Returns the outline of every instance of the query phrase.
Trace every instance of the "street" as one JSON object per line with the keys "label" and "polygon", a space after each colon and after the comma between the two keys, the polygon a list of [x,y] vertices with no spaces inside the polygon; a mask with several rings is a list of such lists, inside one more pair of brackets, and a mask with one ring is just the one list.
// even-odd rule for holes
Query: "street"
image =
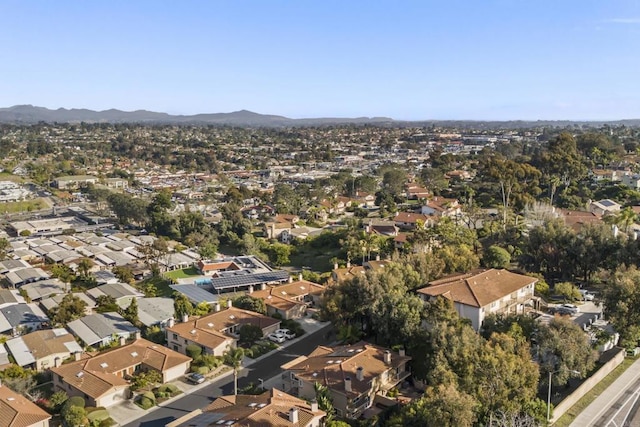
{"label": "street", "polygon": [[[216,380],[192,393],[183,396],[165,406],[152,410],[144,416],[125,425],[127,427],[151,427],[162,426],[196,409],[205,407],[218,396],[233,394],[233,376],[227,376],[222,379]],[[260,379],[267,380],[281,373],[281,365],[300,356],[308,354],[319,345],[327,345],[330,341],[326,336],[330,328],[330,324],[312,333],[306,335],[298,341],[254,363],[240,372],[238,383],[239,388],[245,387],[250,383],[258,384]]]}

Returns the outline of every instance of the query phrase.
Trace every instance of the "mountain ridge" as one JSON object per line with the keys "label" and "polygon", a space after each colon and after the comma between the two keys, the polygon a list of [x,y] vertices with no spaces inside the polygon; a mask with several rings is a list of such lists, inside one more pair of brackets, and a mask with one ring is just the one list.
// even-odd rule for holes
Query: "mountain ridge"
{"label": "mountain ridge", "polygon": [[435,120],[397,120],[386,117],[366,117],[344,118],[333,117],[292,119],[284,116],[258,113],[244,109],[227,113],[202,113],[191,115],[172,115],[167,113],[144,110],[125,111],[113,108],[100,111],[81,108],[64,108],[52,109],[26,104],[0,108],[0,123],[22,124],[49,123],[78,123],[82,122],[93,123],[124,123],[226,125],[252,127],[278,127],[317,126],[347,124],[361,124],[404,126],[423,126],[434,125],[470,128],[501,129],[535,127],[563,127],[575,125],[594,127],[605,125],[624,125],[634,127],[640,126],[640,119],[606,120],[583,121],[575,120]]}

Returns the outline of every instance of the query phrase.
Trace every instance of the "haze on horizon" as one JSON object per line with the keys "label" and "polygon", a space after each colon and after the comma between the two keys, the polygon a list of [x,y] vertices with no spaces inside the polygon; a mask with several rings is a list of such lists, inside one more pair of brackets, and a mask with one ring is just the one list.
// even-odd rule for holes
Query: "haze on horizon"
{"label": "haze on horizon", "polygon": [[260,1],[110,2],[32,1],[11,0],[0,3],[0,37],[3,47],[0,107],[28,104],[50,108],[72,108],[136,110],[141,109],[178,114],[214,113],[246,110],[295,118],[383,116],[401,120],[453,119],[468,120],[611,120],[640,118],[640,85],[637,78],[640,68],[640,3],[629,0],[580,0],[552,1],[488,0],[343,2],[339,1],[310,2]]}

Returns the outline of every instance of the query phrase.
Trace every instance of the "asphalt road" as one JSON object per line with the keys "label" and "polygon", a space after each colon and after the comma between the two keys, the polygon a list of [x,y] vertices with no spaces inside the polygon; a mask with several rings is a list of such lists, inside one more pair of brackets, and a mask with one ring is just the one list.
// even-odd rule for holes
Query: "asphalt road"
{"label": "asphalt road", "polygon": [[[233,375],[223,379],[215,381],[200,389],[171,402],[168,406],[163,406],[136,420],[125,425],[125,427],[155,427],[164,426],[168,423],[196,409],[204,407],[219,396],[233,394]],[[300,356],[308,354],[319,345],[327,345],[330,341],[326,336],[330,328],[330,324],[325,327],[305,336],[297,342],[258,361],[241,371],[238,380],[238,387],[242,388],[250,383],[259,384],[258,378],[267,380],[281,373],[281,365]]]}
{"label": "asphalt road", "polygon": [[609,407],[599,419],[592,424],[593,427],[624,427],[639,426],[640,420],[638,412],[640,392],[640,378],[631,384],[618,398],[615,402],[611,402]]}

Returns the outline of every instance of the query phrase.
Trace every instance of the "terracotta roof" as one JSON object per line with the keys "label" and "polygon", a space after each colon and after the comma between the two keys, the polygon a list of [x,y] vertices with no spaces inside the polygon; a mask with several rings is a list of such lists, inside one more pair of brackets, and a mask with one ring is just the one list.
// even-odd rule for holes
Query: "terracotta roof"
{"label": "terracotta roof", "polygon": [[119,376],[122,371],[140,365],[144,365],[161,372],[191,361],[191,358],[165,347],[143,339],[139,339],[130,344],[113,349],[82,360],[72,362],[52,369],[53,372],[62,377],[64,381],[79,390],[94,398],[98,398],[116,388],[128,387],[128,382]]}
{"label": "terracotta roof", "polygon": [[215,271],[231,269],[232,270],[238,270],[239,268],[233,261],[229,261],[212,263],[207,263],[203,261],[199,261],[198,264],[199,268],[203,271]]}
{"label": "terracotta roof", "polygon": [[[329,388],[346,394],[359,395],[371,389],[371,382],[387,370],[396,368],[412,358],[408,356],[402,356],[392,352],[390,363],[385,363],[384,359],[385,353],[390,350],[383,347],[373,345],[363,342],[357,344],[334,347],[319,346],[307,357],[300,357],[282,366],[283,369],[293,372],[297,377],[312,383],[319,382]],[[351,379],[352,393],[345,393],[345,378]],[[358,368],[362,368],[362,380],[358,380],[357,373]]]}
{"label": "terracotta roof", "polygon": [[46,412],[20,394],[17,393],[5,386],[0,386],[0,427],[26,427],[41,423],[47,420],[51,419],[51,415]]}
{"label": "terracotta roof", "polygon": [[187,322],[179,323],[166,330],[180,336],[209,348],[215,348],[232,339],[222,331],[235,325],[250,324],[256,325],[263,329],[279,323],[279,320],[250,311],[241,309],[234,307],[230,307],[215,313],[212,313],[202,317],[190,319]]}
{"label": "terracotta roof", "polygon": [[561,215],[566,225],[576,231],[580,231],[581,228],[587,225],[596,224],[603,224],[602,216],[597,214],[585,211],[560,210]]}
{"label": "terracotta roof", "polygon": [[536,278],[503,270],[489,269],[491,270],[478,270],[468,273],[449,276],[429,283],[427,287],[420,289],[416,292],[431,296],[442,296],[458,303],[476,307],[483,307],[506,296],[526,286],[537,282]]}
{"label": "terracotta roof", "polygon": [[415,224],[419,220],[425,222],[429,219],[428,216],[419,213],[407,212],[398,212],[393,220],[397,223],[404,223]]}

